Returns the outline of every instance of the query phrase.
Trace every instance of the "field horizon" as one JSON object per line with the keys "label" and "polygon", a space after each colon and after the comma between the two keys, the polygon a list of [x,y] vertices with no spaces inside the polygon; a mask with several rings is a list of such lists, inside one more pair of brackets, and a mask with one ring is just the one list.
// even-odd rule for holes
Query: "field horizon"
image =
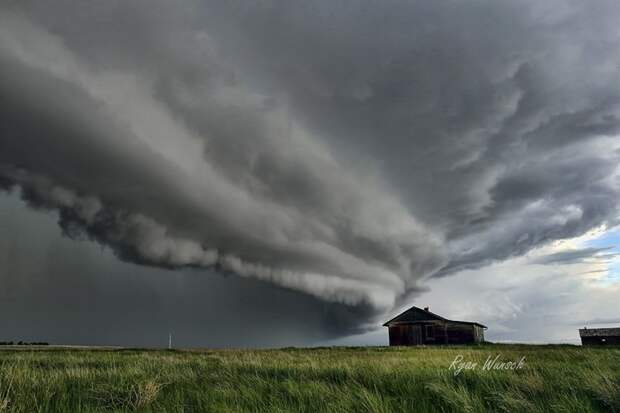
{"label": "field horizon", "polygon": [[[575,342],[509,342],[498,342],[486,341],[483,344],[445,345],[392,346],[371,344],[365,345],[310,345],[306,346],[302,345],[280,346],[231,346],[227,347],[209,346],[173,346],[170,348],[163,346],[104,345],[72,344],[14,344],[10,345],[0,344],[0,351],[9,350],[37,350],[41,351],[50,350],[109,350],[160,351],[230,351],[240,350],[254,351],[285,350],[296,349],[300,350],[341,349],[379,348],[381,349],[393,347],[398,348],[450,348],[461,347],[466,348],[492,346],[496,346],[500,347],[505,346],[560,347],[564,346],[577,347],[585,347],[592,348]],[[611,345],[605,348],[617,348],[618,346]]]}

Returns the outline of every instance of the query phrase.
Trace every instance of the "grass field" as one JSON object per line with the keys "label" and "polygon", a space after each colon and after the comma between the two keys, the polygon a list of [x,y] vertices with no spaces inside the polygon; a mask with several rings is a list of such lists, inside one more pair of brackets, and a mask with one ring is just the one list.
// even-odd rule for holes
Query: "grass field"
{"label": "grass field", "polygon": [[[89,412],[112,411],[195,412],[435,412],[462,411],[475,412],[498,411],[513,412],[552,411],[581,412],[620,412],[620,348],[588,348],[569,346],[484,345],[475,347],[375,348],[332,348],[265,350],[163,351],[145,350],[0,350],[0,412]],[[520,370],[481,370],[486,357],[499,355],[503,361],[525,358],[525,367]],[[466,361],[479,363],[476,369],[464,370],[457,375],[449,367],[459,354]]]}

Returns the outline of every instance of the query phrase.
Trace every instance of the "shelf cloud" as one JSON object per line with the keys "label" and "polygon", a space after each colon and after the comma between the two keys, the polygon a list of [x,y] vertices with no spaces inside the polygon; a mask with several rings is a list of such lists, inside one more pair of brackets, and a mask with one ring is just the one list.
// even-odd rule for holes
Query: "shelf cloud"
{"label": "shelf cloud", "polygon": [[[78,8],[72,1],[58,0],[53,6],[44,2],[6,2],[0,8],[0,189],[17,188],[30,207],[57,211],[62,232],[71,238],[88,239],[110,248],[119,259],[147,266],[206,269],[264,281],[361,311],[349,323],[355,328],[397,306],[425,287],[425,281],[515,257],[556,240],[579,236],[596,227],[618,225],[620,196],[620,61],[618,21],[620,6],[615,0],[589,5],[566,1],[390,2],[200,1],[83,2]],[[586,258],[606,250],[594,249],[540,258],[545,264]]]}

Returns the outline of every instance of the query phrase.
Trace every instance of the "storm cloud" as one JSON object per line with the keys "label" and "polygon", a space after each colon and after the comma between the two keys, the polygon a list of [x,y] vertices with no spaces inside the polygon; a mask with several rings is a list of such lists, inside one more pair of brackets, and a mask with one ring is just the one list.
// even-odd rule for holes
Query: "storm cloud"
{"label": "storm cloud", "polygon": [[609,252],[613,247],[609,247],[595,248],[591,247],[577,250],[557,252],[533,259],[531,262],[535,264],[542,264],[546,265],[553,264],[567,264],[583,262],[590,260],[599,261],[613,258],[619,255],[613,252]]}
{"label": "storm cloud", "polygon": [[[586,5],[568,1],[385,2],[195,1],[80,2],[58,0],[53,5],[34,1],[7,2],[0,6],[0,189],[17,188],[29,206],[57,211],[64,235],[93,240],[111,249],[123,261],[170,269],[194,268],[260,280],[360,311],[346,322],[353,329],[405,302],[431,279],[515,257],[556,240],[579,236],[596,227],[618,225],[620,192],[620,60],[619,3],[609,0]],[[546,258],[565,261],[568,255]]]}

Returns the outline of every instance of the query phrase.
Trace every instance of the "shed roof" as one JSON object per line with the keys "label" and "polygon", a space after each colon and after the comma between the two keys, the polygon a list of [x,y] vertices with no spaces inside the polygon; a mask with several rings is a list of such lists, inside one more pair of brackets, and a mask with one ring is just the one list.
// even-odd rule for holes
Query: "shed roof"
{"label": "shed roof", "polygon": [[432,321],[437,320],[454,323],[468,324],[477,325],[485,329],[487,328],[486,326],[477,322],[450,320],[424,309],[414,306],[412,307],[384,323],[383,326],[387,326],[397,324],[409,324],[427,321]]}
{"label": "shed roof", "polygon": [[593,329],[585,328],[583,329],[579,329],[580,337],[606,337],[615,336],[620,337],[620,328],[595,328]]}

